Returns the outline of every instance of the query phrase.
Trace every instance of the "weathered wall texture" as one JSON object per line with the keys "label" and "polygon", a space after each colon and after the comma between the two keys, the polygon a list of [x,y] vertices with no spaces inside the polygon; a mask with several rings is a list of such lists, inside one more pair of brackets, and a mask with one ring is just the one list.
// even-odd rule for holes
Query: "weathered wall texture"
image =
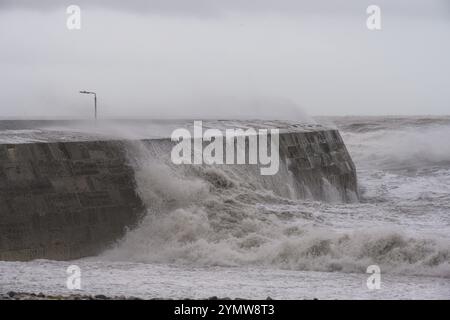
{"label": "weathered wall texture", "polygon": [[[27,260],[41,258],[60,260],[68,260],[97,254],[115,241],[123,236],[127,228],[132,228],[138,224],[145,210],[142,202],[136,192],[134,172],[127,160],[127,148],[124,141],[86,141],[78,142],[33,143],[28,144],[0,145],[0,260]],[[298,184],[296,189],[300,196],[326,200],[331,185],[343,202],[351,200],[357,195],[356,175],[354,165],[337,130],[324,130],[308,132],[287,132],[280,134],[280,160],[289,162],[289,168]],[[146,142],[157,144],[168,144],[166,139]]]}
{"label": "weathered wall texture", "polygon": [[[324,130],[299,133],[285,133],[280,135],[280,156],[289,160],[289,169],[294,175],[298,184],[297,189],[304,198],[311,196],[315,199],[322,200],[341,200],[345,202],[353,201],[358,199],[358,193],[356,171],[354,164],[338,131],[336,130]],[[336,193],[334,196],[329,193]]]}
{"label": "weathered wall texture", "polygon": [[43,143],[8,145],[0,145],[0,260],[27,260],[37,258],[45,258],[59,260],[72,259],[96,254],[106,246],[123,235],[126,227],[135,225],[143,211],[142,203],[135,191],[133,169],[126,164],[125,149],[122,143],[110,141],[94,142]]}

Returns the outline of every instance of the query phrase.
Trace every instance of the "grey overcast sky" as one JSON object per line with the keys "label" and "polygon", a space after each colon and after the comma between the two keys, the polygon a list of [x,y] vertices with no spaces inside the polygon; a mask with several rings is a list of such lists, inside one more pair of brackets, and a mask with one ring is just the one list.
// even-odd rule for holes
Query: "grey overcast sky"
{"label": "grey overcast sky", "polygon": [[[78,90],[95,90],[99,95],[99,107],[103,117],[152,118],[216,117],[225,118],[290,118],[301,117],[300,109],[312,115],[446,114],[450,114],[450,0],[444,0],[198,0],[105,0],[0,0],[0,118],[89,118],[92,112],[91,97],[78,94]],[[367,8],[371,3],[381,7],[382,31],[371,31],[366,28]],[[72,3],[81,7],[81,30],[66,29],[66,7]]]}

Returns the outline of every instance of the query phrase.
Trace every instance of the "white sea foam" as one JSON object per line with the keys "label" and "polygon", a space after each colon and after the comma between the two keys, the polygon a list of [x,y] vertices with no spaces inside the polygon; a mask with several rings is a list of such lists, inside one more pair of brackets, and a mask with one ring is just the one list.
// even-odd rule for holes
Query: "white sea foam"
{"label": "white sea foam", "polygon": [[410,181],[399,178],[392,178],[399,184],[386,192],[391,196],[383,198],[381,194],[376,195],[389,180],[387,173],[379,172],[376,178],[369,176],[373,173],[362,172],[367,197],[365,203],[346,204],[336,203],[333,190],[329,192],[327,203],[296,199],[292,193],[290,176],[284,165],[277,177],[263,177],[246,166],[212,167],[189,167],[176,168],[163,159],[154,156],[165,152],[156,152],[145,145],[138,145],[138,152],[132,152],[137,167],[138,189],[148,208],[148,213],[138,228],[132,231],[113,249],[103,254],[101,259],[150,263],[165,263],[200,267],[213,266],[261,266],[299,270],[346,272],[364,272],[368,265],[377,264],[387,273],[450,277],[450,240],[448,236],[448,219],[437,211],[427,215],[427,220],[421,222],[414,208],[405,205],[406,213],[392,204],[406,194],[398,190],[410,186]]}
{"label": "white sea foam", "polygon": [[450,136],[450,125],[433,125],[424,127],[386,128],[382,128],[379,130],[370,130],[362,132],[356,131],[344,132],[343,137],[348,147],[352,152],[353,159],[358,165],[361,168],[402,169],[418,169],[431,166],[450,166],[450,143],[447,141]]}
{"label": "white sea foam", "polygon": [[[333,190],[329,190],[327,202],[314,201],[310,198],[300,199],[293,186],[293,179],[284,161],[277,176],[261,177],[257,169],[246,166],[216,167],[175,167],[163,156],[168,153],[162,145],[130,143],[130,160],[135,165],[139,193],[148,206],[148,212],[137,229],[131,231],[112,249],[99,256],[70,262],[47,261],[17,262],[0,262],[0,292],[9,290],[69,294],[65,287],[67,265],[75,263],[81,267],[83,276],[83,293],[119,295],[134,295],[143,297],[204,298],[212,295],[251,298],[264,298],[269,295],[275,298],[448,298],[450,293],[450,170],[447,138],[450,126],[449,119],[433,119],[349,118],[336,123],[357,166],[362,198],[360,202],[350,203],[333,202]],[[88,128],[81,133],[53,126],[53,132],[8,131],[18,141],[28,142],[31,136],[52,140],[56,137],[70,140],[95,134]],[[367,265],[379,264],[382,274],[382,290],[368,291],[365,285]],[[112,126],[94,133],[133,138],[149,134],[140,129],[121,132]],[[234,126],[243,125],[237,121]]]}

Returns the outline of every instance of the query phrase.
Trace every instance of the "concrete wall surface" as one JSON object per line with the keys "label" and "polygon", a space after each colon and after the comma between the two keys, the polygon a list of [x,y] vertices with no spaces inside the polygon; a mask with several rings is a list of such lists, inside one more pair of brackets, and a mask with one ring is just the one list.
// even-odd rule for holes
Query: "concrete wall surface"
{"label": "concrete wall surface", "polygon": [[[136,187],[135,172],[127,157],[127,141],[85,141],[83,142],[59,142],[16,144],[0,144],[0,260],[28,260],[40,258],[59,260],[68,260],[97,254],[122,237],[128,229],[136,226],[145,213],[145,209]],[[297,184],[297,191],[301,197],[327,200],[330,186],[336,191],[341,201],[351,201],[357,199],[357,184],[355,167],[337,130],[320,130],[308,132],[285,132],[280,134],[280,159],[287,162]],[[161,144],[171,142],[166,139],[145,141],[145,143]]]}
{"label": "concrete wall surface", "polygon": [[136,225],[144,211],[143,205],[135,190],[134,171],[127,163],[124,144],[116,141],[93,141],[91,142],[39,143],[8,145],[0,145],[0,260],[28,260],[38,258],[65,260],[96,254],[124,234],[126,228]]}

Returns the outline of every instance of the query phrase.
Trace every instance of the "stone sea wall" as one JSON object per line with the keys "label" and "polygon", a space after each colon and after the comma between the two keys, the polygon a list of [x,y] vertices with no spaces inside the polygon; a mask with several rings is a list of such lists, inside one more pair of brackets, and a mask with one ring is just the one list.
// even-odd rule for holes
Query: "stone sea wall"
{"label": "stone sea wall", "polygon": [[[127,155],[130,142],[124,141],[85,141],[14,144],[0,144],[0,260],[28,260],[40,258],[59,260],[67,260],[96,255],[122,237],[127,230],[138,225],[145,212],[144,205],[137,192],[134,170]],[[287,162],[297,184],[296,190],[300,197],[329,200],[330,191],[342,201],[352,201],[357,199],[357,184],[355,167],[337,130],[306,131],[280,133],[280,160]],[[167,139],[147,140],[145,143],[168,143]]]}
{"label": "stone sea wall", "polygon": [[354,164],[338,131],[336,130],[324,130],[298,133],[294,132],[284,133],[280,135],[280,159],[288,159],[288,167],[295,177],[297,185],[297,190],[303,198],[311,197],[317,200],[350,202],[358,200],[358,193],[356,171]]}
{"label": "stone sea wall", "polygon": [[26,260],[41,258],[64,260],[97,254],[109,244],[123,235],[127,227],[132,227],[138,223],[140,217],[144,211],[142,202],[136,194],[133,169],[127,164],[124,143],[115,141],[91,141],[93,142],[36,143],[9,145],[0,145],[0,260]]}

